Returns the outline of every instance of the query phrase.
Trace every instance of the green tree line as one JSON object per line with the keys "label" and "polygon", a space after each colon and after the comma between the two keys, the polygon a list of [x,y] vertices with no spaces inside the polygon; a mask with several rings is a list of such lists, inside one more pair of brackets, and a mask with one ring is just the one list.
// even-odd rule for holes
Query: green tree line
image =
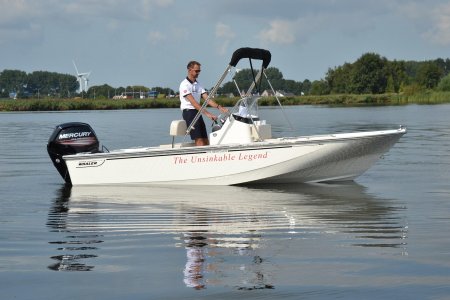
{"label": "green tree line", "polygon": [[[450,59],[439,59],[424,61],[419,61],[390,60],[375,53],[365,53],[353,63],[344,63],[343,65],[328,69],[323,79],[312,81],[307,79],[300,81],[285,79],[281,71],[274,67],[267,68],[266,73],[273,87],[264,78],[257,86],[257,91],[261,93],[265,90],[283,91],[295,95],[363,94],[403,93],[412,94],[426,90],[450,91]],[[71,98],[78,96],[85,98],[108,99],[118,95],[125,95],[130,98],[139,98],[140,94],[147,96],[150,90],[163,95],[175,95],[173,89],[161,87],[130,86],[115,88],[107,84],[90,87],[88,91],[81,95],[77,94],[78,84],[77,78],[72,75],[41,71],[36,71],[29,74],[18,70],[3,70],[0,74],[0,97],[7,99],[13,91],[20,98],[34,97]],[[244,90],[253,82],[255,73],[248,69],[243,69],[236,73],[232,81],[227,82],[218,90],[218,94],[225,95],[232,93],[237,96],[237,90]]]}
{"label": "green tree line", "polygon": [[339,94],[371,94],[394,93],[412,93],[429,89],[436,89],[442,91],[450,91],[450,86],[444,83],[450,80],[449,76],[450,68],[450,59],[438,59],[419,62],[415,61],[401,61],[395,60],[391,61],[375,53],[365,53],[353,63],[345,63],[344,65],[329,69],[324,79],[313,82],[310,93],[314,95]]}
{"label": "green tree line", "polygon": [[106,99],[112,98],[116,95],[126,95],[132,98],[139,98],[141,93],[146,95],[150,91],[154,91],[156,95],[173,95],[174,91],[170,88],[158,87],[149,88],[144,86],[131,86],[115,88],[107,84],[90,87],[86,93],[78,94],[79,84],[75,75],[63,74],[53,72],[41,71],[37,71],[27,74],[26,72],[18,70],[11,70],[5,69],[0,74],[0,98],[6,98],[14,96],[16,98],[72,98],[76,97]]}
{"label": "green tree line", "polygon": [[[353,63],[346,63],[340,66],[329,69],[325,75],[324,79],[312,81],[307,79],[302,82],[284,79],[282,74],[277,68],[271,67],[266,70],[267,76],[271,81],[274,90],[280,90],[297,95],[319,95],[342,94],[356,94],[413,93],[425,90],[434,89],[441,91],[450,91],[450,59],[439,59],[420,62],[414,61],[391,61],[375,53],[365,53]],[[218,91],[223,94],[235,93],[238,88],[248,87],[254,79],[254,73],[249,69],[244,69],[236,74],[233,81],[227,83]],[[263,80],[258,87],[260,92],[270,89],[268,82]]]}
{"label": "green tree line", "polygon": [[58,97],[72,97],[78,87],[78,82],[75,76],[53,72],[41,71],[36,71],[29,74],[23,71],[17,70],[3,70],[0,74],[0,97],[4,98],[10,96],[10,93],[14,93],[17,98],[38,97],[42,96],[43,97],[49,96]]}

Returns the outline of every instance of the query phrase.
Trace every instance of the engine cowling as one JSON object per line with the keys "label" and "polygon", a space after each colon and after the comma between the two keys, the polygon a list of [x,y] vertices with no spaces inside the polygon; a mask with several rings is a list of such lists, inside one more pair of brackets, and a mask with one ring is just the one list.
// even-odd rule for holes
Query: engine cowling
{"label": "engine cowling", "polygon": [[89,124],[78,122],[71,122],[58,125],[54,130],[48,141],[47,148],[48,153],[54,165],[66,183],[71,184],[70,176],[65,161],[61,158],[65,155],[68,155],[80,153],[95,153],[100,152],[99,145],[100,147],[99,141],[94,131]]}

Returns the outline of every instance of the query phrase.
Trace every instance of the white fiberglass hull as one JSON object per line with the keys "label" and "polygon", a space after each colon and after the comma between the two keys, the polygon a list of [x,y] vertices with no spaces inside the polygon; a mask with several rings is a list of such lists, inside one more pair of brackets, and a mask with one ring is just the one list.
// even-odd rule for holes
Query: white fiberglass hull
{"label": "white fiberglass hull", "polygon": [[241,145],[220,145],[200,147],[170,148],[155,147],[149,148],[125,149],[103,153],[67,155],[63,157],[68,169],[72,185],[148,184],[199,185],[232,185],[248,183],[283,183],[337,181],[351,180],[363,173],[377,161],[381,155],[390,149],[407,130],[402,128],[397,130],[375,131],[291,138],[272,139]]}

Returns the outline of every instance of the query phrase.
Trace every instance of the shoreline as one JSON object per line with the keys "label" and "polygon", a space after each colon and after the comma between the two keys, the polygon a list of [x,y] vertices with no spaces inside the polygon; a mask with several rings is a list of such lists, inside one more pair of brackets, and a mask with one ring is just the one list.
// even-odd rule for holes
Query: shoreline
{"label": "shoreline", "polygon": [[[179,108],[179,102],[177,98],[165,99],[122,99],[118,100],[108,99],[82,99],[78,98],[70,99],[0,99],[0,112],[29,111],[60,111],[83,110],[110,110],[133,109],[172,108]],[[304,96],[284,97],[279,99],[283,106],[296,105],[315,105],[338,106],[354,106],[395,105],[420,104],[437,104],[450,103],[450,92],[441,92],[427,91],[420,93],[411,95],[397,94],[378,94],[356,95],[344,94],[338,95]],[[239,98],[228,98],[216,97],[214,100],[222,106],[231,107],[236,103]],[[276,97],[264,97],[259,100],[259,106],[274,106],[278,105]]]}

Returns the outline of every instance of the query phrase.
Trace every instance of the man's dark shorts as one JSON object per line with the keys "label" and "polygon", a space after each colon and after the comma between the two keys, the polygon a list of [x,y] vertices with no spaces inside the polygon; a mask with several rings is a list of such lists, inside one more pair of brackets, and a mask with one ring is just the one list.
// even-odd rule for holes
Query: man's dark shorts
{"label": "man's dark shorts", "polygon": [[[202,117],[201,115],[200,117],[190,132],[191,139],[194,140],[198,138],[207,138],[207,133],[206,126]],[[184,109],[182,113],[183,119],[186,121],[188,128],[191,123],[195,117],[198,111],[195,109]]]}

